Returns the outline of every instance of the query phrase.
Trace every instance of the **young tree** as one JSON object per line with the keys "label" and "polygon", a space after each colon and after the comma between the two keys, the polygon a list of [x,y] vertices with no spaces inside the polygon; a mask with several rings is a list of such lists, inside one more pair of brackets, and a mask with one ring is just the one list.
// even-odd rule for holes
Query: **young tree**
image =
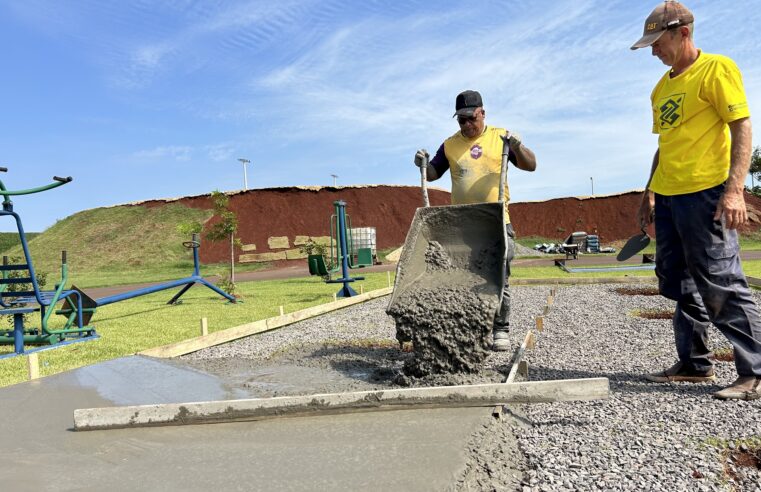
{"label": "young tree", "polygon": [[215,223],[206,234],[207,239],[212,241],[229,240],[230,244],[230,290],[235,289],[234,268],[234,258],[235,246],[239,245],[240,241],[234,237],[238,228],[238,221],[236,215],[232,211],[228,209],[229,197],[225,194],[217,190],[210,193],[214,208],[214,214],[220,217],[220,221]]}
{"label": "young tree", "polygon": [[755,180],[758,179],[761,181],[761,146],[756,146],[753,150],[751,158],[751,162],[749,170],[752,180],[752,185],[751,189],[755,194]]}

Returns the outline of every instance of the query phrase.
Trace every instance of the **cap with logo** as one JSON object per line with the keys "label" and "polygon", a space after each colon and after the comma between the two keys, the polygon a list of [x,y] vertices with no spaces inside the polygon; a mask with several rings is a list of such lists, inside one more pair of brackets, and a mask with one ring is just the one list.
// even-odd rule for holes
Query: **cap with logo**
{"label": "cap with logo", "polygon": [[453,117],[460,116],[465,116],[469,117],[473,115],[474,111],[478,108],[483,106],[482,98],[479,92],[470,90],[466,90],[457,95],[455,105],[456,111]]}
{"label": "cap with logo", "polygon": [[630,48],[633,50],[649,46],[658,40],[667,30],[690,24],[694,22],[693,14],[684,6],[676,0],[667,0],[655,8],[648,17],[645,22],[644,31],[643,36]]}

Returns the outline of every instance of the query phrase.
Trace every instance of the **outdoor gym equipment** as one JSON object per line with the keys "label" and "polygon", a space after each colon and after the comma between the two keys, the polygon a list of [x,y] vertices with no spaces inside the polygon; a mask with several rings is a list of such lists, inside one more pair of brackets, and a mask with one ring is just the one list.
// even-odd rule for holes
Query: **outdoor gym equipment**
{"label": "outdoor gym equipment", "polygon": [[[350,287],[349,283],[365,278],[359,277],[350,278],[348,269],[372,265],[372,253],[368,247],[366,252],[360,249],[357,264],[353,265],[353,258],[351,252],[353,248],[349,219],[345,212],[346,202],[342,200],[334,201],[335,213],[330,220],[331,234],[330,250],[331,254],[330,268],[325,263],[323,255],[309,255],[308,260],[310,274],[323,276],[327,277],[326,283],[343,283],[343,287],[336,293],[337,297],[351,297],[358,294]],[[343,277],[332,280],[331,275],[340,269]],[[366,260],[367,252],[369,252],[369,264]]]}
{"label": "outdoor gym equipment", "polygon": [[[94,300],[81,290],[72,285],[71,289],[64,289],[68,279],[67,253],[63,250],[61,264],[61,279],[52,291],[44,291],[40,288],[29,250],[25,232],[20,217],[14,210],[10,196],[32,194],[52,189],[72,181],[71,177],[62,178],[56,176],[51,184],[26,190],[8,191],[0,179],[0,194],[4,196],[0,217],[9,216],[15,219],[19,238],[24,255],[24,264],[9,264],[7,257],[3,257],[3,263],[0,267],[0,315],[11,315],[13,319],[13,330],[0,329],[0,345],[14,345],[14,353],[0,355],[0,359],[25,353],[24,344],[48,346],[26,351],[27,353],[98,338],[94,328],[88,324],[97,307],[180,286],[184,286],[167,304],[175,304],[184,293],[196,283],[205,285],[233,303],[237,300],[200,276],[198,249],[201,245],[196,233],[190,241],[182,244],[193,249],[194,269],[192,276],[181,279]],[[28,328],[24,326],[25,316],[39,311],[41,319],[39,328]],[[53,329],[49,324],[49,319],[54,312],[65,317],[66,321],[61,329]],[[32,290],[17,290],[15,286],[30,286]],[[55,308],[60,301],[64,303],[60,309]],[[7,172],[7,168],[0,167],[0,172]]]}

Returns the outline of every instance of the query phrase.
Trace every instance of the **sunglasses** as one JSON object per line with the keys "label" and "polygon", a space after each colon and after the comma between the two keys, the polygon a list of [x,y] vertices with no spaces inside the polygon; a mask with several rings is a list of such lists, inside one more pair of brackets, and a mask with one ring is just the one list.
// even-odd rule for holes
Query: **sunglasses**
{"label": "sunglasses", "polygon": [[469,122],[472,123],[476,121],[477,117],[475,115],[473,116],[468,116],[470,117],[464,116],[459,116],[458,115],[457,120],[460,125],[463,125]]}

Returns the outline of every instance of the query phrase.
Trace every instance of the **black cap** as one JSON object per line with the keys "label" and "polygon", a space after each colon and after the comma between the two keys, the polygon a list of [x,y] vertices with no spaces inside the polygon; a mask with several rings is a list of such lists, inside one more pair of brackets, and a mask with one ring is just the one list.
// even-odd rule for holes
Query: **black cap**
{"label": "black cap", "polygon": [[466,90],[457,95],[455,105],[456,111],[453,116],[472,116],[476,109],[483,106],[482,98],[479,92],[470,90]]}

